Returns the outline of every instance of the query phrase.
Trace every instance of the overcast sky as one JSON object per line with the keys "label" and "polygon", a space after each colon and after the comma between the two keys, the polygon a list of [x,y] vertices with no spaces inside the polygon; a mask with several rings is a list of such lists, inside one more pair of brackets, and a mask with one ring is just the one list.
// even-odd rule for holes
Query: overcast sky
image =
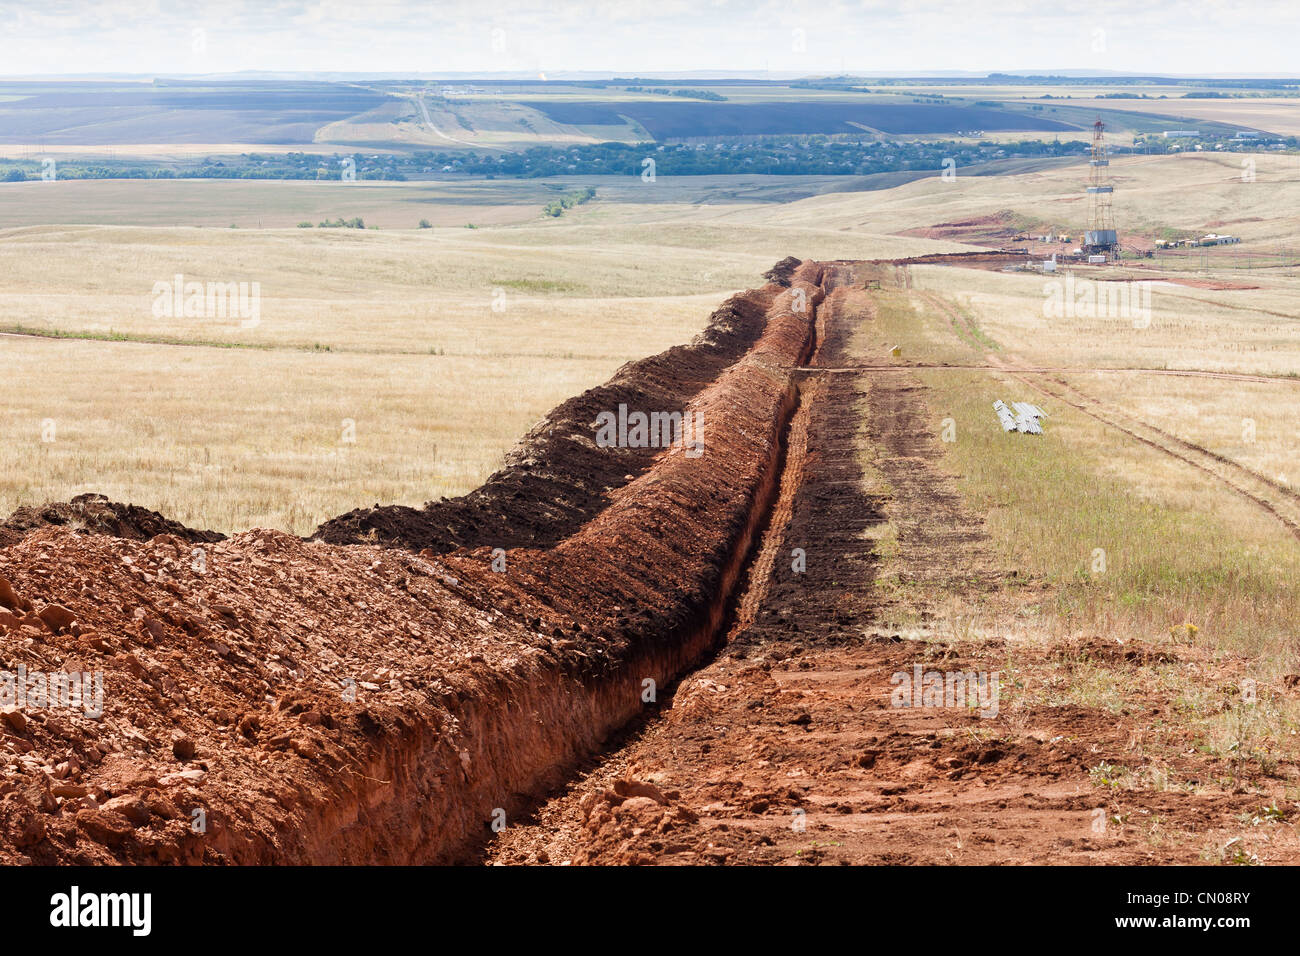
{"label": "overcast sky", "polygon": [[660,71],[716,70],[797,72],[801,74],[1078,69],[1195,74],[1300,73],[1300,0],[891,0],[550,0],[323,0],[213,0],[0,0],[0,74],[233,72],[242,70],[395,72],[608,71],[622,75]]}

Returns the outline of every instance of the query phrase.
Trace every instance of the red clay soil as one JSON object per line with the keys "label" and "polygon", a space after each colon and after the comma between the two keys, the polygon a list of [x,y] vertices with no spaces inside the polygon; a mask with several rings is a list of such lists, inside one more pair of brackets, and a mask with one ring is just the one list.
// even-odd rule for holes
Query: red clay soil
{"label": "red clay soil", "polygon": [[[566,777],[567,770],[643,709],[646,680],[665,687],[715,645],[732,591],[776,490],[784,429],[796,403],[795,371],[814,349],[813,320],[822,295],[820,265],[807,262],[727,307],[736,318],[713,323],[742,340],[756,320],[762,335],[695,392],[687,408],[704,419],[704,453],[689,458],[680,446],[661,451],[635,478],[608,492],[608,504],[549,549],[512,549],[504,571],[493,570],[489,547],[442,556],[398,548],[305,541],[274,531],[253,531],[197,546],[191,537],[169,532],[144,540],[38,527],[0,553],[0,671],[20,677],[34,697],[38,674],[102,673],[102,714],[88,701],[65,707],[20,701],[0,711],[0,862],[414,863],[461,860],[491,835],[494,819],[508,818]],[[677,409],[664,382],[639,391],[626,383],[602,396],[613,403],[649,396]],[[729,347],[706,336],[698,374]],[[578,519],[561,513],[530,522],[535,528],[567,528]],[[568,444],[594,441],[570,423]]]}
{"label": "red clay soil", "polygon": [[[1182,702],[1139,692],[1120,710],[1064,704],[1047,706],[1020,698],[1021,683],[1054,684],[1101,669],[1121,686],[1143,685],[1147,665],[1181,665],[1213,685],[1240,681],[1240,663],[1192,647],[1127,648],[1105,638],[1071,639],[1034,651],[995,635],[958,641],[893,634],[878,623],[897,592],[879,588],[879,561],[863,534],[887,520],[898,536],[891,568],[923,624],[938,615],[927,594],[1033,592],[1036,586],[996,567],[980,517],[970,513],[943,469],[926,388],[908,375],[864,372],[809,377],[790,442],[801,475],[763,539],[777,556],[740,599],[757,592],[759,612],[732,632],[719,656],[661,697],[656,718],[632,728],[602,760],[587,767],[550,799],[496,837],[485,859],[500,864],[816,865],[854,864],[1219,862],[1218,851],[1291,863],[1300,858],[1294,827],[1258,816],[1270,802],[1286,811],[1297,776],[1293,759],[1249,786],[1228,761],[1200,753],[1193,735],[1166,719]],[[894,707],[895,676],[919,664],[928,670],[1002,672],[1001,710],[989,719],[966,707]],[[848,332],[874,320],[870,299],[832,274],[818,319],[822,364],[843,364],[839,348]],[[1114,782],[1167,750],[1174,752],[1167,788],[1140,788]],[[888,490],[877,496],[863,490],[863,437]],[[794,547],[806,550],[806,567],[796,573],[790,558]]]}
{"label": "red clay soil", "polygon": [[871,260],[875,264],[885,264],[901,266],[912,265],[946,265],[989,270],[1001,269],[1009,265],[1023,265],[1029,258],[1028,252],[1018,249],[949,253],[937,253],[925,255],[884,260]]}
{"label": "red clay soil", "polygon": [[900,231],[898,235],[966,243],[973,245],[1002,245],[1013,240],[1022,231],[1015,226],[1015,220],[1012,213],[1005,211],[998,213],[956,221],[939,223],[928,227],[921,227]]}

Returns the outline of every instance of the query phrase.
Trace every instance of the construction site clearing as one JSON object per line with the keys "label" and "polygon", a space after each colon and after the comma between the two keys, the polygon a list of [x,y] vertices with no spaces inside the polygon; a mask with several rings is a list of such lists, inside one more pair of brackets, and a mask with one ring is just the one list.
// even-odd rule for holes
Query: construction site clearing
{"label": "construction site clearing", "polygon": [[[939,612],[929,595],[953,589],[985,602],[1031,602],[1048,587],[996,561],[982,517],[972,512],[944,467],[924,384],[904,366],[872,367],[848,356],[850,337],[873,332],[878,297],[896,288],[899,262],[815,262],[778,262],[762,286],[728,299],[694,342],[625,366],[608,382],[556,407],[477,491],[451,501],[360,509],[326,522],[307,540],[269,529],[222,536],[95,497],[20,512],[0,527],[0,645],[10,672],[103,675],[99,705],[29,710],[10,704],[0,714],[0,861],[7,863],[323,863],[683,864],[1190,862],[1297,781],[1295,758],[1280,756],[1271,775],[1224,784],[1218,757],[1188,749],[1179,769],[1203,782],[1196,790],[1097,788],[1096,767],[1122,764],[1172,702],[1154,691],[1122,710],[1033,702],[1008,666],[1048,675],[1088,663],[1120,683],[1153,660],[1186,662],[1207,686],[1237,680],[1246,661],[1190,645],[1150,650],[1089,636],[1024,647],[987,633],[959,642],[925,630]],[[596,443],[593,422],[619,409],[676,409],[707,422],[700,456],[683,443]],[[880,588],[884,557],[867,539],[885,525],[896,530],[893,572],[915,589]],[[1010,252],[907,259],[989,268],[1012,260]],[[1285,862],[1300,859],[1292,829],[1251,850]],[[879,624],[902,601],[922,624],[906,637]],[[869,491],[859,442],[870,442],[883,484]],[[1154,844],[1142,822],[1154,817],[1178,839]],[[1042,409],[1020,402],[1003,412],[1036,425]]]}

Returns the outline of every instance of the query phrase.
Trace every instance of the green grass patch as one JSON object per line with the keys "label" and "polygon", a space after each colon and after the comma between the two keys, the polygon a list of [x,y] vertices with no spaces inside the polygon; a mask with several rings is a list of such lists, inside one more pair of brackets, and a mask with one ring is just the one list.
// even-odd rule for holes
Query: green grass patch
{"label": "green grass patch", "polygon": [[958,330],[962,323],[954,323],[934,313],[934,308],[903,290],[883,289],[872,296],[876,309],[875,323],[862,323],[857,333],[858,341],[852,344],[851,352],[866,355],[871,350],[861,347],[861,343],[885,341],[886,347],[899,346],[902,362],[919,361],[952,364],[969,364],[974,362],[990,347],[980,339]]}
{"label": "green grass patch", "polygon": [[541,278],[513,278],[511,279],[492,279],[492,286],[499,287],[520,291],[539,293],[574,293],[590,291],[580,283],[562,280]]}
{"label": "green grass patch", "polygon": [[[936,431],[943,417],[956,420],[956,441],[945,445],[949,467],[961,475],[961,488],[971,508],[986,515],[993,543],[1009,566],[1054,584],[1055,613],[1077,626],[1091,624],[1108,634],[1136,624],[1146,638],[1169,640],[1170,629],[1187,620],[1198,625],[1200,638],[1250,653],[1269,648],[1295,653],[1295,622],[1300,619],[1300,553],[1284,535],[1246,534],[1227,525],[1215,514],[1138,495],[1128,479],[1107,470],[1106,448],[1131,440],[1113,433],[1095,436],[1088,430],[1102,428],[1067,406],[1049,400],[1022,384],[1003,385],[992,374],[960,371],[918,372],[933,391],[928,397]],[[997,399],[1034,401],[1052,410],[1042,437],[1003,432],[990,406]]]}

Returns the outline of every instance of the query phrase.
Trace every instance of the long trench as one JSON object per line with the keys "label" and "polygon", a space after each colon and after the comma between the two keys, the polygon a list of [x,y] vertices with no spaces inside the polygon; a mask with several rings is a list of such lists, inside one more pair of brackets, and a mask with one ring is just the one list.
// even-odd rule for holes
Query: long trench
{"label": "long trench", "polygon": [[[710,646],[665,689],[664,704],[670,706],[674,691],[696,673],[710,664],[718,653],[753,624],[766,598],[774,564],[782,558],[781,550],[804,477],[809,450],[809,428],[815,406],[824,396],[824,382],[818,373],[821,347],[828,337],[832,311],[827,302],[813,315],[806,357],[793,384],[794,401],[782,432],[771,492],[763,496],[751,523],[755,531],[738,552],[740,573],[735,576],[733,588],[718,596],[727,610],[712,634]],[[639,715],[610,737],[604,748],[573,768],[562,783],[526,809],[519,822],[511,823],[511,836],[529,838],[529,829],[539,834],[547,829],[547,804],[561,800],[570,784],[620,766],[630,745],[652,730],[664,718],[665,710],[659,709]],[[465,862],[496,862],[492,843],[482,845]],[[829,293],[842,278],[845,270],[828,271],[823,287]]]}

